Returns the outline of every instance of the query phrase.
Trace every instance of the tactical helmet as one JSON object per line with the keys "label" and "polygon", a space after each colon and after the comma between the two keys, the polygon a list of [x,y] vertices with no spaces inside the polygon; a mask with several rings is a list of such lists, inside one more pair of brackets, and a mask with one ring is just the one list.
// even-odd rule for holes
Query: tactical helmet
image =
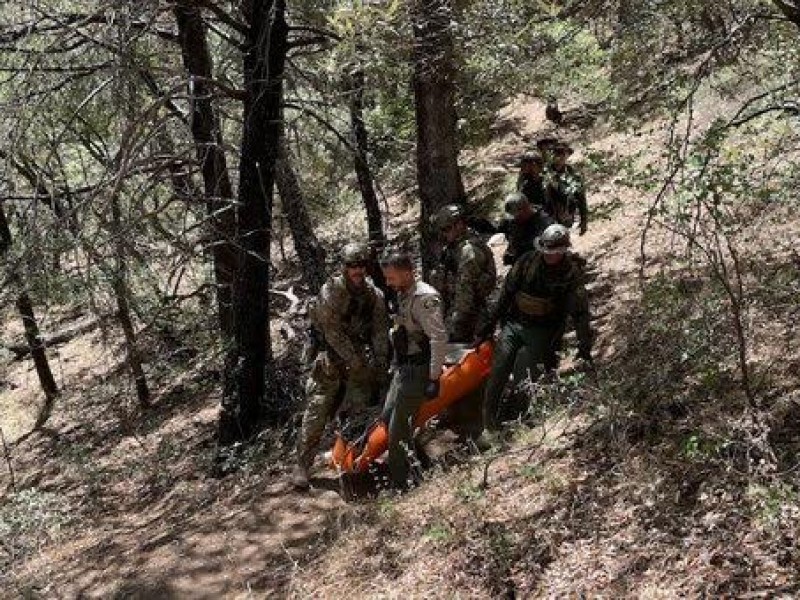
{"label": "tactical helmet", "polygon": [[537,250],[545,254],[562,254],[567,252],[571,245],[569,230],[565,226],[558,224],[554,224],[547,227],[541,235],[535,239],[534,245]]}
{"label": "tactical helmet", "polygon": [[525,205],[529,205],[530,203],[529,199],[522,192],[514,192],[506,195],[504,206],[505,212],[511,215],[516,215]]}
{"label": "tactical helmet", "polygon": [[366,244],[353,242],[344,246],[342,253],[342,258],[343,262],[346,266],[352,264],[365,264],[369,262],[370,258],[370,254],[368,246]]}
{"label": "tactical helmet", "polygon": [[451,204],[441,207],[431,218],[431,224],[436,228],[440,230],[444,230],[464,219],[465,216],[463,207],[456,204]]}

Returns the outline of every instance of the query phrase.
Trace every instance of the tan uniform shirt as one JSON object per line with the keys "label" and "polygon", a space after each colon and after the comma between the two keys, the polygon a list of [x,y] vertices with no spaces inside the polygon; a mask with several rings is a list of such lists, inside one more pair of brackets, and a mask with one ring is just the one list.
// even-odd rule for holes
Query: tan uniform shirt
{"label": "tan uniform shirt", "polygon": [[429,379],[438,379],[441,374],[446,352],[447,336],[444,323],[442,298],[435,288],[424,282],[418,280],[410,289],[398,296],[398,312],[394,320],[398,326],[405,326],[409,340],[409,354],[416,354],[423,351],[421,344],[423,336],[429,339],[431,356]]}

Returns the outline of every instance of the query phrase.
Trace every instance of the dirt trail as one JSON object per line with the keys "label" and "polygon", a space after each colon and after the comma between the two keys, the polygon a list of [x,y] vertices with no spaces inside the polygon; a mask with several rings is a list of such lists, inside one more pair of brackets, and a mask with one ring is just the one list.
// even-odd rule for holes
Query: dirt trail
{"label": "dirt trail", "polygon": [[[282,482],[263,487],[255,487],[235,496],[235,500],[202,498],[209,491],[200,487],[187,497],[187,489],[176,490],[161,501],[142,510],[141,514],[102,519],[99,527],[87,535],[60,545],[29,563],[24,570],[39,577],[45,572],[53,584],[42,590],[45,596],[107,598],[121,597],[152,598],[240,598],[255,592],[260,596],[282,593],[292,579],[295,561],[305,556],[344,505],[335,491],[315,490],[310,494],[298,497]],[[174,496],[181,496],[179,506],[173,506]],[[185,506],[194,500],[196,506]]]}
{"label": "dirt trail", "polygon": [[161,406],[148,424],[134,432],[114,428],[113,420],[90,414],[106,435],[100,436],[83,426],[73,426],[56,438],[32,438],[17,448],[18,484],[54,501],[47,510],[32,516],[44,525],[56,515],[70,519],[64,528],[53,528],[41,549],[7,573],[0,572],[1,597],[14,598],[27,591],[35,591],[43,597],[132,598],[237,598],[284,593],[291,581],[296,563],[317,549],[321,535],[349,509],[339,495],[337,479],[318,479],[311,494],[298,494],[289,487],[286,471],[265,456],[251,458],[250,468],[221,480],[207,477],[213,448],[207,441],[213,437],[217,398],[207,397],[192,405]]}

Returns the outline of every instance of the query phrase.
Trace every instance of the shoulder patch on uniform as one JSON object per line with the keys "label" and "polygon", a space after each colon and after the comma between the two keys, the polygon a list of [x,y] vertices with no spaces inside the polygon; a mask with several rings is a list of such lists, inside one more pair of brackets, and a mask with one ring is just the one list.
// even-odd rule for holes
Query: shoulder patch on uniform
{"label": "shoulder patch on uniform", "polygon": [[427,310],[431,310],[441,305],[441,300],[439,296],[432,295],[424,298],[422,302],[423,307]]}

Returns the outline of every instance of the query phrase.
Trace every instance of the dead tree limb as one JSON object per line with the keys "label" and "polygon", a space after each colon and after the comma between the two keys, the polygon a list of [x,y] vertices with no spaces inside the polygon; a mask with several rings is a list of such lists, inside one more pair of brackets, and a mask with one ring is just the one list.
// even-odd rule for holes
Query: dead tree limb
{"label": "dead tree limb", "polygon": [[[41,338],[41,344],[45,347],[51,347],[66,343],[81,335],[85,334],[93,330],[99,326],[103,320],[109,317],[103,317],[71,327],[53,335]],[[31,349],[28,344],[21,343],[4,345],[2,347],[15,355],[15,360],[21,360],[27,357],[30,353]]]}
{"label": "dead tree limb", "polygon": [[16,491],[16,483],[15,474],[11,458],[10,450],[9,450],[2,426],[0,426],[0,443],[2,443],[3,452],[5,461],[9,472],[10,480],[10,484],[9,486],[13,493]]}

